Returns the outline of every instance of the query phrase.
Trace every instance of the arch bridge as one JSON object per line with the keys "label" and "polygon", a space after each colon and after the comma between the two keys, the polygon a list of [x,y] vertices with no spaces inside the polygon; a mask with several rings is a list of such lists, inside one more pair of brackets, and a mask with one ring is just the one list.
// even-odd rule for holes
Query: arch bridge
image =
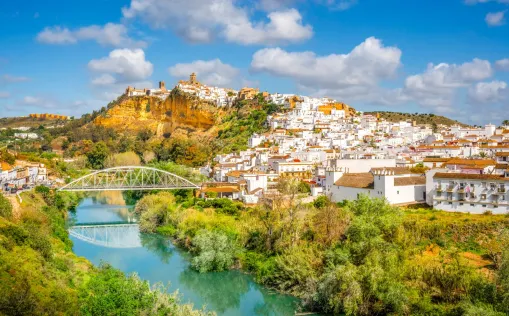
{"label": "arch bridge", "polygon": [[59,189],[59,191],[113,191],[136,190],[162,190],[185,189],[198,189],[199,186],[184,178],[166,171],[150,167],[142,166],[123,166],[99,170],[73,181]]}

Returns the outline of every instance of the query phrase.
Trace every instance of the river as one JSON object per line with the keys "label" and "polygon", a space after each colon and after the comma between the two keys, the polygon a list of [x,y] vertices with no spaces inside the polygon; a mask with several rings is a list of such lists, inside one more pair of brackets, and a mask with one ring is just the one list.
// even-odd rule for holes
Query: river
{"label": "river", "polygon": [[74,252],[78,255],[86,258],[96,265],[106,262],[126,273],[135,273],[152,284],[159,282],[169,286],[169,292],[179,291],[183,302],[190,302],[197,308],[204,307],[208,310],[214,311],[219,315],[294,315],[299,301],[293,297],[276,293],[256,284],[251,276],[236,270],[211,273],[199,273],[190,268],[190,255],[184,250],[175,247],[169,239],[163,236],[143,234],[139,232],[133,212],[133,206],[126,206],[121,194],[117,192],[105,192],[84,199],[77,208],[76,212],[72,213],[71,220],[75,226],[70,229]]}

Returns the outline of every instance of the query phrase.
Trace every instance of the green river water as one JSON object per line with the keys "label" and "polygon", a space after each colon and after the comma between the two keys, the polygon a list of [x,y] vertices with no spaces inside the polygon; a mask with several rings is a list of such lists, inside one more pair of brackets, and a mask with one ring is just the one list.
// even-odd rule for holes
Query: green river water
{"label": "green river water", "polygon": [[[298,308],[298,300],[291,296],[279,294],[255,283],[251,276],[236,270],[216,273],[198,273],[190,268],[190,255],[185,251],[174,246],[169,238],[157,235],[140,234],[132,212],[132,207],[125,206],[120,193],[110,193],[85,198],[71,217],[73,223],[79,225],[72,229],[71,239],[74,243],[73,251],[79,256],[83,256],[96,265],[107,262],[126,273],[137,273],[140,277],[153,283],[160,282],[168,286],[171,292],[178,290],[182,297],[183,302],[192,302],[197,309],[203,306],[208,310],[214,311],[219,315],[294,315]],[[81,223],[90,225],[80,226]]]}

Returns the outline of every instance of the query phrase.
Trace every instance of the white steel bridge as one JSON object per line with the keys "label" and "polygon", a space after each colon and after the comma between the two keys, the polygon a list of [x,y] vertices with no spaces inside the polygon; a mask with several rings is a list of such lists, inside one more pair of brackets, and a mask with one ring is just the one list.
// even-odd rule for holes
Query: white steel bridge
{"label": "white steel bridge", "polygon": [[85,242],[99,246],[110,248],[137,248],[142,246],[140,237],[139,226],[135,223],[129,223],[122,222],[118,223],[91,223],[77,224],[68,228],[69,235]]}
{"label": "white steel bridge", "polygon": [[200,187],[184,178],[166,171],[150,167],[140,166],[123,166],[99,170],[73,181],[59,189],[61,191],[113,191],[136,190],[162,190],[185,189],[197,189]]}

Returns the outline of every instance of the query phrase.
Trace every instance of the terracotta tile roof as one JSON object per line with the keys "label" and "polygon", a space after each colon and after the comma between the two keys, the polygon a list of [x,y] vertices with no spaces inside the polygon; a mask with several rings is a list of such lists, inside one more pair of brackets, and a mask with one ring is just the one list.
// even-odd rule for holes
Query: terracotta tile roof
{"label": "terracotta tile roof", "polygon": [[237,192],[241,191],[237,188],[235,187],[209,187],[201,189],[202,192],[209,192],[224,193],[233,192]]}
{"label": "terracotta tile roof", "polygon": [[449,160],[444,164],[449,165],[467,165],[482,166],[486,166],[495,165],[496,164],[494,160],[490,159],[468,159],[454,158]]}
{"label": "terracotta tile roof", "polygon": [[499,152],[495,153],[495,156],[498,157],[509,157],[509,151],[507,152]]}
{"label": "terracotta tile roof", "polygon": [[497,164],[495,167],[495,169],[502,169],[504,170],[509,169],[509,164]]}
{"label": "terracotta tile roof", "polygon": [[374,179],[373,174],[368,172],[369,173],[348,173],[344,174],[341,178],[336,181],[335,185],[340,186],[358,188],[374,188]]}
{"label": "terracotta tile roof", "polygon": [[433,178],[437,178],[456,179],[467,179],[488,180],[494,180],[509,181],[509,178],[506,178],[500,175],[486,174],[477,174],[455,173],[436,173]]}
{"label": "terracotta tile roof", "polygon": [[2,162],[4,161],[0,162],[0,170],[5,171],[7,171],[13,169],[13,166],[12,166],[6,162]]}
{"label": "terracotta tile roof", "polygon": [[452,158],[425,158],[424,157],[423,162],[447,162],[449,160],[454,159]]}
{"label": "terracotta tile roof", "polygon": [[394,185],[397,186],[419,185],[425,185],[426,183],[426,177],[424,176],[413,176],[409,177],[395,177],[394,180]]}
{"label": "terracotta tile roof", "polygon": [[247,171],[236,170],[234,171],[228,171],[230,172],[226,173],[226,176],[234,177],[238,177],[243,174],[247,172]]}

